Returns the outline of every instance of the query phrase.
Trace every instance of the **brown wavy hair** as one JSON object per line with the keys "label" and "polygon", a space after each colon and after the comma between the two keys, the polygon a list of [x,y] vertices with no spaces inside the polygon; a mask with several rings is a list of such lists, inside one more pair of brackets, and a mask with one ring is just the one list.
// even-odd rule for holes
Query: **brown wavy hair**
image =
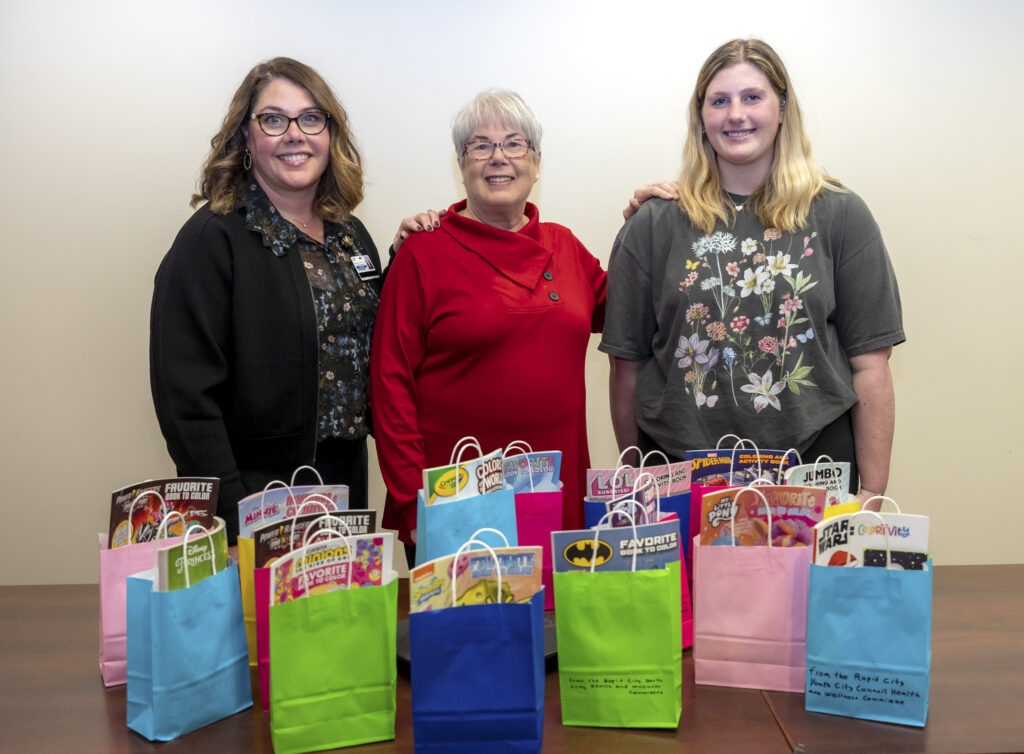
{"label": "brown wavy hair", "polygon": [[781,123],[776,137],[773,160],[765,180],[749,199],[752,208],[763,225],[794,232],[805,223],[813,199],[823,190],[843,191],[841,184],[822,170],[814,160],[810,142],[804,130],[799,103],[782,60],[771,46],[758,39],[736,39],[722,45],[712,53],[701,67],[689,105],[689,126],[684,147],[679,204],[696,227],[707,233],[712,232],[717,219],[731,226],[737,217],[732,203],[727,201],[720,180],[716,154],[704,131],[701,113],[707,88],[715,75],[723,69],[744,62],[750,63],[764,73],[781,102]]}
{"label": "brown wavy hair", "polygon": [[361,160],[349,130],[347,114],[325,80],[309,66],[288,57],[277,57],[258,64],[251,69],[235,93],[219,131],[211,140],[211,150],[203,166],[199,191],[192,196],[191,205],[193,209],[205,200],[216,214],[226,214],[234,210],[239,197],[246,189],[252,179],[249,171],[243,167],[246,143],[243,131],[258,97],[267,84],[274,79],[283,78],[307,90],[316,105],[330,116],[328,127],[330,136],[329,163],[318,184],[313,209],[321,219],[334,222],[346,219],[363,198],[363,180]]}

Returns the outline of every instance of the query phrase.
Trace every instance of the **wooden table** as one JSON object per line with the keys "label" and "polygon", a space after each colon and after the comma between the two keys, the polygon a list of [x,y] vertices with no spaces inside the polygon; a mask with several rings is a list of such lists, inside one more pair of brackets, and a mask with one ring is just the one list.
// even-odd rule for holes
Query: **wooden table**
{"label": "wooden table", "polygon": [[[919,729],[805,712],[802,695],[693,685],[692,651],[683,654],[683,715],[676,731],[562,727],[557,672],[546,675],[544,752],[701,752],[790,752],[801,743],[807,752],[1018,752],[1024,750],[1024,565],[936,567],[934,582],[932,673],[928,725]],[[191,753],[272,752],[267,716],[254,708],[164,744],[150,743],[125,726],[125,686],[104,689],[98,670],[98,588],[93,585],[0,587],[0,752],[116,752],[186,751]],[[396,740],[358,748],[367,752],[413,752],[409,680],[399,675]]]}

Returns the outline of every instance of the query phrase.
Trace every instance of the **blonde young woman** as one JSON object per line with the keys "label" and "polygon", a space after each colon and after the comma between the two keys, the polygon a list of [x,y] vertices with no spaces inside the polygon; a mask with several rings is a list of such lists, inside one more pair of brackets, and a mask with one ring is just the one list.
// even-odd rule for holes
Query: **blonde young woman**
{"label": "blonde young woman", "polygon": [[611,355],[611,399],[613,426],[620,449],[633,444],[680,459],[688,449],[713,447],[720,436],[731,433],[754,439],[762,447],[799,449],[808,459],[823,453],[852,463],[862,499],[886,491],[894,425],[894,393],[888,362],[893,346],[905,341],[897,283],[880,231],[863,201],[816,166],[803,128],[799,104],[787,72],[777,53],[761,40],[728,41],[702,65],[690,103],[683,172],[677,188],[666,183],[640,190],[624,214],[629,218],[615,242],[609,268],[608,307],[601,350]]}

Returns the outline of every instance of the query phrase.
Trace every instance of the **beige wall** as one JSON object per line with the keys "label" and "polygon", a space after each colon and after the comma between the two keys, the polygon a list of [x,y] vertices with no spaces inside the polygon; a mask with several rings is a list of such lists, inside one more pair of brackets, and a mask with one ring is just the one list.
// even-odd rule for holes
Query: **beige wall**
{"label": "beige wall", "polygon": [[[932,515],[934,560],[941,564],[1021,562],[1024,513],[1011,478],[1022,458],[1021,249],[1019,234],[1024,61],[1017,36],[1024,23],[1024,4],[1009,1],[812,3],[795,1],[711,3],[520,0],[507,6],[464,2],[87,2],[7,1],[0,4],[0,218],[2,362],[0,369],[0,508],[6,536],[0,552],[0,583],[91,582],[97,579],[96,532],[105,529],[110,490],[127,483],[173,472],[155,423],[148,387],[148,309],[155,268],[185,218],[198,167],[234,88],[254,61],[281,53],[316,66],[335,85],[349,111],[367,169],[367,199],[357,212],[384,249],[399,218],[416,209],[448,204],[460,195],[447,130],[452,112],[479,89],[495,85],[517,89],[533,104],[545,127],[541,183],[535,195],[545,218],[570,226],[595,254],[606,260],[625,199],[638,184],[676,174],[687,99],[699,64],[718,43],[735,36],[762,36],[781,50],[802,100],[816,152],[827,168],[864,197],[881,225],[899,276],[909,339],[893,356],[898,412],[891,492],[907,511]],[[594,350],[587,359],[592,456],[601,464],[615,461],[608,417],[606,359]],[[371,496],[379,505],[383,495],[378,476]]]}

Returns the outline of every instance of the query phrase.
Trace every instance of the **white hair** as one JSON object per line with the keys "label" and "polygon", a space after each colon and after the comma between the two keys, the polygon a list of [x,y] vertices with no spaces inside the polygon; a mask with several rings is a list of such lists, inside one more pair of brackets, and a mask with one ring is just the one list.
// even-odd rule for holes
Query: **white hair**
{"label": "white hair", "polygon": [[478,94],[452,118],[452,137],[455,149],[461,165],[464,159],[463,150],[473,130],[481,124],[493,121],[519,130],[530,141],[535,153],[539,154],[542,128],[533,111],[520,95],[512,91],[499,89],[488,89]]}

